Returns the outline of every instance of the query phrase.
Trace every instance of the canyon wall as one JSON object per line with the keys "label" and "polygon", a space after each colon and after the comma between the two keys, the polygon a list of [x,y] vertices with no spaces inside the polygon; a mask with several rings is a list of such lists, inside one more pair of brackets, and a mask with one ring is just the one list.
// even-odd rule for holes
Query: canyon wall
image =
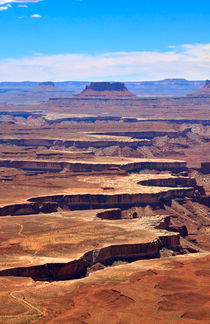
{"label": "canyon wall", "polygon": [[78,139],[73,140],[69,140],[49,139],[0,139],[0,144],[6,145],[11,144],[9,145],[24,146],[41,146],[49,148],[50,147],[55,145],[57,146],[66,147],[70,147],[74,146],[78,148],[84,148],[93,147],[97,148],[113,146],[117,145],[121,147],[127,146],[129,147],[136,148],[139,146],[149,146],[153,144],[148,139],[142,140],[122,140],[118,141],[117,139],[115,140],[108,140],[104,139],[98,140],[77,140]]}
{"label": "canyon wall", "polygon": [[115,261],[123,260],[129,262],[142,259],[159,257],[159,251],[161,247],[172,248],[179,248],[179,234],[172,233],[166,236],[161,236],[153,242],[134,244],[113,245],[99,249],[90,251],[84,254],[80,259],[72,261],[68,263],[54,263],[37,266],[16,268],[0,271],[0,276],[30,277],[35,280],[44,281],[51,281],[68,280],[80,278],[86,276],[87,269],[95,264],[100,263],[107,265],[111,265]]}
{"label": "canyon wall", "polygon": [[193,198],[195,195],[194,188],[178,188],[174,189],[170,189],[166,191],[161,191],[158,193],[137,193],[131,194],[127,193],[121,194],[87,194],[67,195],[63,195],[47,196],[32,198],[28,201],[41,203],[46,202],[56,202],[61,207],[67,206],[73,210],[85,209],[122,208],[127,209],[132,206],[144,206],[148,204],[151,205],[156,205],[161,203],[159,202],[169,201],[176,198],[183,198],[188,197]]}
{"label": "canyon wall", "polygon": [[109,220],[130,219],[138,218],[142,220],[144,219],[144,225],[146,229],[149,225],[149,227],[154,227],[152,228],[166,230],[179,233],[181,237],[185,237],[188,235],[188,231],[186,226],[184,225],[171,225],[170,222],[170,216],[166,216],[166,215],[162,216],[158,215],[148,217],[148,224],[146,224],[145,217],[142,217],[141,212],[141,208],[137,207],[133,207],[127,210],[116,209],[108,210],[107,210],[97,213],[97,217],[102,219],[105,220],[109,219]]}
{"label": "canyon wall", "polygon": [[194,178],[184,177],[175,177],[171,178],[159,178],[153,179],[143,180],[139,182],[140,185],[151,186],[156,186],[171,187],[175,187],[179,186],[184,187],[196,187],[196,181]]}
{"label": "canyon wall", "polygon": [[106,210],[102,212],[97,213],[96,217],[103,219],[109,219],[113,220],[120,219],[122,218],[122,214],[121,209],[114,209],[110,210]]}
{"label": "canyon wall", "polygon": [[15,168],[19,168],[24,170],[37,171],[60,171],[65,168],[70,171],[77,172],[81,172],[101,171],[110,169],[115,168],[119,168],[128,172],[137,171],[143,169],[149,169],[162,171],[166,170],[175,172],[179,172],[187,169],[186,162],[176,161],[168,161],[162,162],[161,160],[153,161],[152,160],[127,163],[125,164],[103,163],[90,163],[68,162],[47,161],[35,160],[36,161],[30,160],[26,161],[18,160],[0,160],[0,167]]}
{"label": "canyon wall", "polygon": [[189,197],[190,198],[194,198],[197,193],[194,188],[188,187],[190,188],[182,188],[170,189],[166,191],[161,191],[158,193],[145,193],[123,194],[87,194],[67,195],[63,195],[45,196],[32,198],[28,199],[28,202],[24,204],[7,205],[0,208],[0,216],[6,216],[10,215],[14,216],[21,215],[37,214],[41,212],[46,213],[56,212],[58,207],[62,208],[67,207],[72,210],[101,209],[117,208],[128,209],[133,206],[144,206],[148,205],[155,206],[160,206],[160,204],[166,203],[172,200],[172,199]]}
{"label": "canyon wall", "polygon": [[58,206],[59,205],[55,202],[44,202],[42,203],[28,203],[18,204],[8,205],[1,207],[0,208],[0,216],[8,216],[29,215],[43,213],[50,213],[57,212]]}

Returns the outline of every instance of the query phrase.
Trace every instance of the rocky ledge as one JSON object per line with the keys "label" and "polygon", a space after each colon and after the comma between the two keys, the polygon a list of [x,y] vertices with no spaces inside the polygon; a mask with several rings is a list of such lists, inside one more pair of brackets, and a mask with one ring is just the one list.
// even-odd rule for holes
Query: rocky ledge
{"label": "rocky ledge", "polygon": [[81,194],[65,195],[45,196],[33,198],[29,199],[30,202],[36,202],[40,204],[44,203],[55,202],[62,208],[67,207],[71,210],[79,210],[107,208],[128,208],[134,206],[146,206],[144,205],[158,206],[162,203],[170,201],[176,198],[182,198],[186,197],[190,198],[194,198],[196,195],[195,189],[190,187],[188,188],[178,188],[162,190],[156,193],[135,193],[131,194],[127,193],[117,194]]}
{"label": "rocky ledge", "polygon": [[51,263],[35,266],[6,269],[0,272],[0,276],[30,277],[34,280],[43,281],[53,281],[68,280],[80,278],[87,276],[91,268],[94,271],[102,269],[107,266],[115,265],[114,263],[119,261],[128,262],[145,259],[160,258],[160,249],[164,248],[172,250],[174,254],[178,254],[182,253],[180,243],[180,237],[179,233],[171,232],[161,229],[166,227],[169,221],[169,216],[160,216],[150,220],[147,218],[139,220],[139,221],[143,227],[150,231],[154,231],[154,235],[156,238],[143,242],[139,238],[139,243],[115,244],[88,251],[79,258],[66,263]]}
{"label": "rocky ledge", "polygon": [[24,170],[37,171],[60,171],[64,169],[75,172],[83,172],[100,171],[109,170],[114,168],[123,170],[128,172],[132,172],[137,171],[144,169],[157,170],[161,171],[165,170],[169,170],[175,172],[180,172],[188,169],[187,168],[186,163],[181,161],[168,160],[152,160],[138,159],[140,160],[131,159],[124,162],[115,163],[113,162],[111,163],[104,161],[104,164],[102,161],[96,162],[86,161],[79,163],[74,160],[66,162],[53,161],[39,160],[10,160],[2,159],[0,162],[0,167],[13,168],[19,168]]}
{"label": "rocky ledge", "polygon": [[155,193],[114,194],[83,194],[63,195],[45,196],[28,199],[28,203],[22,204],[7,205],[0,208],[0,216],[9,216],[28,215],[41,213],[52,213],[57,211],[58,207],[63,208],[67,208],[71,210],[80,210],[97,209],[122,208],[127,209],[133,206],[144,206],[149,205],[154,207],[157,206],[161,206],[165,203],[168,203],[172,200],[178,198],[183,198],[187,197],[192,199],[201,194],[190,187],[188,188],[178,188],[165,190]]}

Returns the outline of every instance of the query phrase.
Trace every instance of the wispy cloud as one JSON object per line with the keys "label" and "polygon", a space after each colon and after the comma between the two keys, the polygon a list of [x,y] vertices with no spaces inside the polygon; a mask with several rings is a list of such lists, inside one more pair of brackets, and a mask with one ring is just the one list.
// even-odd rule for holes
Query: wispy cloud
{"label": "wispy cloud", "polygon": [[8,10],[9,7],[7,6],[1,6],[0,9],[0,11],[3,11]]}
{"label": "wispy cloud", "polygon": [[210,43],[208,44],[197,44],[193,45],[187,44],[171,48],[164,52],[152,51],[126,52],[120,52],[102,53],[97,55],[83,54],[42,55],[36,56],[26,57],[19,59],[9,59],[0,61],[0,75],[1,81],[8,81],[31,80],[37,81],[44,80],[53,80],[57,81],[68,80],[155,80],[167,78],[185,78],[197,80],[209,79],[210,73]]}
{"label": "wispy cloud", "polygon": [[42,16],[38,14],[34,14],[30,16],[33,18],[42,18]]}
{"label": "wispy cloud", "polygon": [[45,0],[0,0],[0,5],[2,5],[12,3],[35,3],[40,2]]}
{"label": "wispy cloud", "polygon": [[35,3],[40,2],[45,0],[0,0],[0,11],[4,11],[7,10],[12,7],[11,3],[23,3],[23,5],[18,5],[18,7],[28,7],[25,3]]}

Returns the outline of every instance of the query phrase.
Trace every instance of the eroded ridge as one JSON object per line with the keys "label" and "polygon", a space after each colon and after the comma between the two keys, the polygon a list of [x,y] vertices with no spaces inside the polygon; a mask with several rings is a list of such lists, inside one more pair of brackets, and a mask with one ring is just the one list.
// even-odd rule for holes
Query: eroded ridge
{"label": "eroded ridge", "polygon": [[[205,200],[205,191],[202,186],[198,186],[195,179],[190,177],[176,176],[169,174],[150,175],[133,174],[129,174],[121,176],[119,175],[115,178],[108,176],[104,177],[103,183],[101,177],[97,175],[93,177],[89,176],[85,177],[78,176],[80,186],[86,186],[84,189],[70,188],[71,194],[50,195],[30,198],[25,202],[20,204],[5,205],[0,208],[0,216],[14,215],[22,215],[44,213],[51,213],[55,212],[60,208],[67,208],[71,210],[77,210],[96,209],[103,208],[107,209],[112,208],[121,208],[127,209],[133,206],[144,206],[149,205],[155,207],[170,203],[173,199],[188,198],[196,200]],[[93,182],[100,184],[100,188],[90,191],[87,186]]]}
{"label": "eroded ridge", "polygon": [[55,281],[75,279],[84,277],[90,273],[91,269],[94,271],[103,269],[104,267],[113,265],[117,262],[132,262],[138,260],[157,258],[159,258],[161,249],[165,248],[173,251],[174,255],[182,253],[182,249],[180,245],[180,234],[175,232],[168,232],[170,220],[170,217],[166,216],[157,216],[155,217],[139,219],[135,226],[139,229],[139,234],[146,232],[152,232],[152,236],[149,234],[152,239],[148,240],[147,239],[142,241],[137,235],[131,240],[131,243],[123,244],[117,244],[117,239],[115,244],[88,251],[78,259],[65,263],[55,263],[45,264],[37,266],[8,269],[0,271],[0,276],[30,277],[34,280],[43,281]]}
{"label": "eroded ridge", "polygon": [[136,172],[145,169],[164,171],[169,170],[167,171],[179,172],[187,170],[186,162],[181,161],[158,159],[125,159],[119,162],[115,160],[109,164],[108,159],[102,159],[98,161],[87,161],[80,162],[73,160],[71,160],[64,162],[55,161],[37,160],[34,161],[29,159],[27,160],[7,160],[2,159],[0,162],[0,167],[11,168],[17,168],[25,170],[36,171],[51,171],[58,172],[63,170],[64,168],[69,171],[78,172],[83,172],[100,171],[109,170],[114,168],[118,168],[127,172]]}

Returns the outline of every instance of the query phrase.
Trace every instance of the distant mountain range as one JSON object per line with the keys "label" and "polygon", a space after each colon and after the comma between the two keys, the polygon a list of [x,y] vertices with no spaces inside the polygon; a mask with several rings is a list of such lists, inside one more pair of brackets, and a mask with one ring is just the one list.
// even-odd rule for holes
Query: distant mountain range
{"label": "distant mountain range", "polygon": [[[68,97],[80,93],[84,88],[91,83],[87,81],[71,81],[55,82],[53,86],[47,88],[42,86],[40,87],[40,82],[23,81],[25,82],[0,82],[0,103],[29,103],[31,99],[33,103],[37,103],[41,102],[46,101],[51,97]],[[154,81],[124,82],[128,90],[132,92],[136,95],[142,97],[150,97],[169,96],[176,97],[185,96],[197,91],[205,85],[205,81],[189,81],[185,79],[164,79],[166,80]],[[34,93],[34,89],[42,95],[37,97]]]}
{"label": "distant mountain range", "polygon": [[139,96],[185,96],[188,94],[198,90],[205,84],[205,81],[189,81],[185,79],[163,79],[165,80],[155,81],[132,82],[126,82],[125,84],[129,90]]}
{"label": "distant mountain range", "polygon": [[196,91],[189,95],[189,96],[198,97],[210,97],[210,80],[207,80],[204,86],[197,91]]}

